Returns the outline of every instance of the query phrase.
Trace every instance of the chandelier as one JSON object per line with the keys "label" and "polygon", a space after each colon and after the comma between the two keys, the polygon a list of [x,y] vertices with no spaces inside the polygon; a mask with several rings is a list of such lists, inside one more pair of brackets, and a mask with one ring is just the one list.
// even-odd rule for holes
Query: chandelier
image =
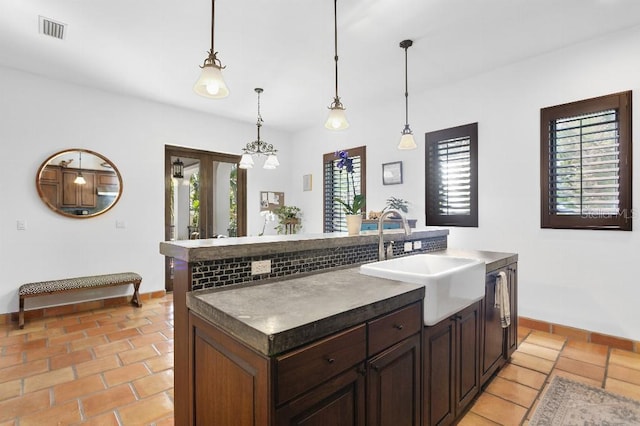
{"label": "chandelier", "polygon": [[260,113],[260,95],[263,91],[262,87],[254,89],[257,94],[257,112],[257,140],[246,144],[239,164],[239,167],[243,169],[248,169],[253,167],[254,163],[253,156],[266,156],[266,159],[263,168],[268,169],[275,169],[279,164],[277,156],[277,151],[272,144],[260,140],[260,130],[262,126],[263,120]]}

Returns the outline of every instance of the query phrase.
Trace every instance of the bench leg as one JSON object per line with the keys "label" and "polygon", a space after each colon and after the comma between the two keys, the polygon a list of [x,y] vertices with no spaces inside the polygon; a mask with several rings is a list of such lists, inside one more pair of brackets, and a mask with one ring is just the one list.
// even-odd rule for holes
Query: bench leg
{"label": "bench leg", "polygon": [[140,282],[135,282],[134,284],[133,282],[134,288],[134,292],[132,298],[131,303],[137,306],[137,307],[141,307],[142,305],[140,298],[139,292]]}
{"label": "bench leg", "polygon": [[19,328],[22,329],[24,328],[24,299],[21,295],[19,298]]}

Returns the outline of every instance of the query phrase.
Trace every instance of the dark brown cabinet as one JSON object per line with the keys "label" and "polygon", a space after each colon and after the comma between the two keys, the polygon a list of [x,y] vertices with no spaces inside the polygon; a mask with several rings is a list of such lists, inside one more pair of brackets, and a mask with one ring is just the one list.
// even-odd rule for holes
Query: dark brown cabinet
{"label": "dark brown cabinet", "polygon": [[[482,307],[483,313],[483,320],[481,360],[482,371],[481,376],[481,384],[484,385],[507,361],[517,347],[517,262],[490,272],[486,275],[485,294]],[[511,324],[506,328],[502,328],[499,309],[495,307],[495,301],[497,276],[501,272],[506,272],[510,302]]]}
{"label": "dark brown cabinet", "polygon": [[361,364],[351,368],[326,382],[318,385],[302,396],[278,409],[276,413],[276,426],[322,426],[327,425],[350,426],[365,426],[365,382],[364,365]]}
{"label": "dark brown cabinet", "polygon": [[421,425],[421,343],[420,334],[418,333],[391,347],[369,361],[367,367],[367,389],[368,393],[367,406],[367,426],[416,426]]}
{"label": "dark brown cabinet", "polygon": [[60,182],[60,167],[48,166],[43,169],[43,170],[40,176],[40,188],[42,192],[42,195],[45,201],[55,208],[59,207],[61,203],[61,198],[62,192]]}
{"label": "dark brown cabinet", "polygon": [[190,425],[266,425],[289,426],[293,425],[388,426],[421,426],[422,322],[422,303],[419,302],[275,357],[268,357],[249,348],[217,327],[190,311],[189,318],[191,332],[190,344]]}
{"label": "dark brown cabinet", "polygon": [[424,425],[445,425],[452,424],[465,409],[478,393],[480,389],[480,372],[481,312],[481,302],[476,302],[463,310],[433,326],[425,327],[423,348],[424,358]]}
{"label": "dark brown cabinet", "polygon": [[75,169],[61,169],[62,197],[61,207],[72,208],[83,208],[81,207],[91,208],[95,207],[97,198],[96,189],[96,172],[85,171],[81,172],[87,183],[81,185],[74,183],[80,172]]}

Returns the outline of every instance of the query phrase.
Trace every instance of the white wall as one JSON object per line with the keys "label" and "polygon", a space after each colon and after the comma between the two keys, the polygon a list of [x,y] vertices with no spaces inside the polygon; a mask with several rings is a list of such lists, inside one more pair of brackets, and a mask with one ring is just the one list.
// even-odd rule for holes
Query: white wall
{"label": "white wall", "polygon": [[[85,275],[127,271],[138,271],[143,277],[141,292],[145,293],[164,289],[164,261],[157,246],[164,238],[164,145],[169,144],[221,152],[238,153],[244,144],[255,139],[256,126],[199,113],[62,83],[7,68],[0,67],[0,139],[3,149],[3,177],[0,181],[0,192],[3,196],[0,211],[0,265],[2,272],[0,291],[0,313],[15,312],[18,308],[17,288],[23,283]],[[95,218],[80,220],[60,216],[50,210],[39,198],[34,184],[37,171],[42,162],[53,153],[67,148],[85,148],[101,153],[116,165],[123,177],[124,191],[119,203],[108,212]],[[287,148],[289,135],[264,126],[264,138],[279,148],[281,167],[274,171],[255,169],[248,172],[248,225],[250,234],[257,234],[262,226],[259,214],[259,190],[276,190],[290,192],[287,167],[291,162]],[[117,288],[55,296],[26,305],[30,307],[130,293],[130,289]],[[16,230],[16,220],[26,220],[27,231]],[[116,220],[126,222],[126,229],[115,229]]]}
{"label": "white wall", "polygon": [[[634,231],[540,230],[539,153],[540,146],[539,123],[540,108],[626,90],[633,90],[636,105],[640,91],[640,27],[508,66],[460,83],[431,92],[410,94],[410,122],[419,145],[418,151],[400,152],[395,149],[404,120],[404,100],[400,89],[397,103],[380,103],[381,107],[358,105],[356,97],[343,95],[351,127],[340,135],[320,131],[322,125],[295,135],[296,144],[292,147],[297,158],[314,158],[313,163],[294,164],[294,184],[306,173],[313,173],[314,187],[312,192],[299,193],[296,201],[306,213],[306,232],[319,232],[322,228],[322,193],[321,154],[341,148],[367,145],[367,210],[379,210],[388,196],[393,195],[408,199],[412,204],[409,216],[419,218],[419,225],[424,225],[424,132],[475,122],[479,122],[479,228],[451,228],[449,246],[512,252],[519,252],[519,303],[520,315],[613,335],[640,340],[640,316],[638,310],[640,287],[635,269],[640,255],[640,223],[636,220]],[[404,185],[386,186],[381,185],[381,163],[403,161]],[[639,203],[640,174],[636,173],[634,179],[634,199]],[[639,126],[639,107],[632,114],[634,125]],[[637,149],[633,160],[637,166],[640,160]],[[341,81],[342,87],[348,87],[348,81]],[[409,72],[410,80],[419,78]],[[399,86],[404,82],[399,74]]]}

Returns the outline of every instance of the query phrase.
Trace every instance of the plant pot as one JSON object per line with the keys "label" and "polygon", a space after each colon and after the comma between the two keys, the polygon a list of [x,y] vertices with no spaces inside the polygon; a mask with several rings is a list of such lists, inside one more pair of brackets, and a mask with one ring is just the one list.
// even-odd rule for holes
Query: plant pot
{"label": "plant pot", "polygon": [[362,223],[362,219],[363,219],[361,214],[351,215],[346,215],[347,229],[349,235],[359,235],[361,229]]}

